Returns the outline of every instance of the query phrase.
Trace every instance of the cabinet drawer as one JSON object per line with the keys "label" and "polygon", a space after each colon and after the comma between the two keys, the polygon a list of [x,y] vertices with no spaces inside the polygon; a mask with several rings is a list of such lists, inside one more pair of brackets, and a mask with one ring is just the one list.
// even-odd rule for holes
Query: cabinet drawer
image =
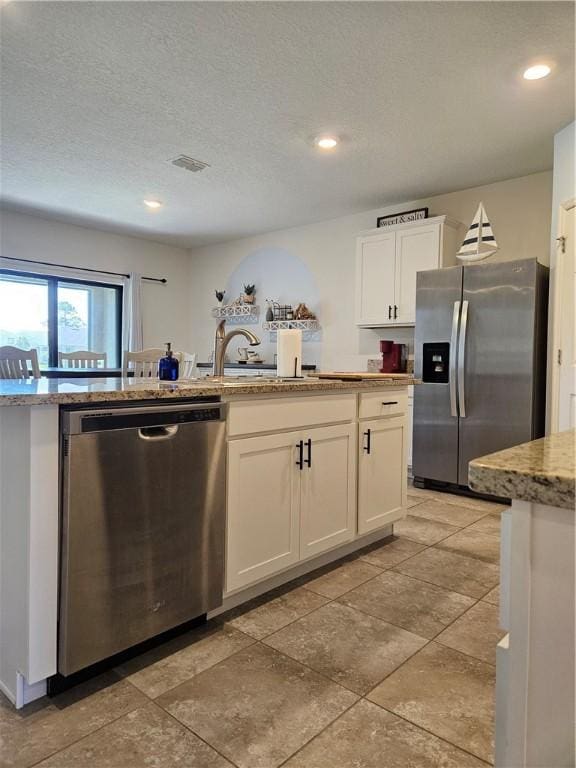
{"label": "cabinet drawer", "polygon": [[406,390],[398,390],[387,389],[376,392],[361,393],[360,398],[360,402],[359,415],[361,419],[404,415],[407,411],[408,405],[408,399]]}
{"label": "cabinet drawer", "polygon": [[304,428],[317,425],[353,421],[356,416],[356,394],[345,394],[321,395],[298,397],[281,397],[268,399],[230,402],[229,406],[228,425],[228,435],[232,436]]}

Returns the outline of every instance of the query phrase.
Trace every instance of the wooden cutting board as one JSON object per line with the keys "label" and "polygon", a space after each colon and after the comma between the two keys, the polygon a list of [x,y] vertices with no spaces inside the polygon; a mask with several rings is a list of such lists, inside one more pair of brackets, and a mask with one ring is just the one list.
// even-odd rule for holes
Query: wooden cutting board
{"label": "wooden cutting board", "polygon": [[313,374],[315,378],[346,380],[356,381],[367,380],[378,380],[395,379],[412,378],[412,374],[400,373],[351,372],[323,372]]}

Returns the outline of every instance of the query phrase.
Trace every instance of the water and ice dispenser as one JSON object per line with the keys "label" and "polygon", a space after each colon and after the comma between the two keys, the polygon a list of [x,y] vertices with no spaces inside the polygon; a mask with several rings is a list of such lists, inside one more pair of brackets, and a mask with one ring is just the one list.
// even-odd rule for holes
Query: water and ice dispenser
{"label": "water and ice dispenser", "polygon": [[449,383],[449,366],[450,346],[450,342],[437,342],[435,343],[423,343],[423,361],[422,380],[426,383]]}

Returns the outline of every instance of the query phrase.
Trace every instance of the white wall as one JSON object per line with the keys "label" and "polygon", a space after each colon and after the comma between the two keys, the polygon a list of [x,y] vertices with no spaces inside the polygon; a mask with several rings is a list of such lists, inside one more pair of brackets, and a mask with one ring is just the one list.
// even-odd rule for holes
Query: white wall
{"label": "white wall", "polygon": [[[305,344],[304,359],[319,364],[324,370],[364,368],[367,358],[377,356],[379,338],[390,338],[411,344],[414,332],[410,329],[380,331],[357,329],[354,323],[354,289],[355,237],[361,231],[375,227],[377,215],[427,205],[430,216],[447,214],[468,225],[480,200],[484,202],[500,248],[493,260],[505,260],[534,257],[546,264],[549,259],[552,172],[544,172],[520,178],[425,199],[403,202],[383,208],[306,226],[294,228],[191,250],[191,291],[193,348],[206,360],[211,349],[214,324],[209,312],[214,303],[214,289],[225,287],[232,273],[240,274],[242,261],[258,251],[268,251],[271,255],[283,251],[305,262],[318,288],[319,303],[314,308],[322,326],[321,341]],[[292,304],[299,300],[299,285],[285,281],[282,300]],[[266,285],[257,285],[257,299],[262,307],[269,293]],[[254,282],[248,270],[241,278],[247,282]],[[267,344],[266,357],[270,361],[273,348]],[[282,270],[282,260],[278,259],[277,269]]]}
{"label": "white wall", "polygon": [[182,249],[137,238],[124,236],[14,212],[2,211],[0,221],[0,256],[47,261],[70,266],[83,267],[125,273],[136,271],[150,277],[166,277],[167,285],[143,282],[143,319],[145,347],[157,347],[170,340],[174,349],[192,351],[191,345],[188,279],[189,254]]}

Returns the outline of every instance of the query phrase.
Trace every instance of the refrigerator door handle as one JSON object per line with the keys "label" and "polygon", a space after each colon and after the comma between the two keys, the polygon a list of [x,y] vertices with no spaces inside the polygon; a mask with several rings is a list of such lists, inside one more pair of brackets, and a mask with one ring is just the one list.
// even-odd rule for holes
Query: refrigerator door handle
{"label": "refrigerator door handle", "polygon": [[456,356],[460,310],[460,301],[454,301],[451,339],[449,361],[449,376],[450,398],[450,411],[452,417],[458,417],[457,406],[456,383],[457,371]]}
{"label": "refrigerator door handle", "polygon": [[458,399],[459,413],[462,418],[466,417],[465,400],[465,359],[466,339],[468,312],[468,301],[464,300],[462,303],[460,326],[460,332],[458,344]]}

